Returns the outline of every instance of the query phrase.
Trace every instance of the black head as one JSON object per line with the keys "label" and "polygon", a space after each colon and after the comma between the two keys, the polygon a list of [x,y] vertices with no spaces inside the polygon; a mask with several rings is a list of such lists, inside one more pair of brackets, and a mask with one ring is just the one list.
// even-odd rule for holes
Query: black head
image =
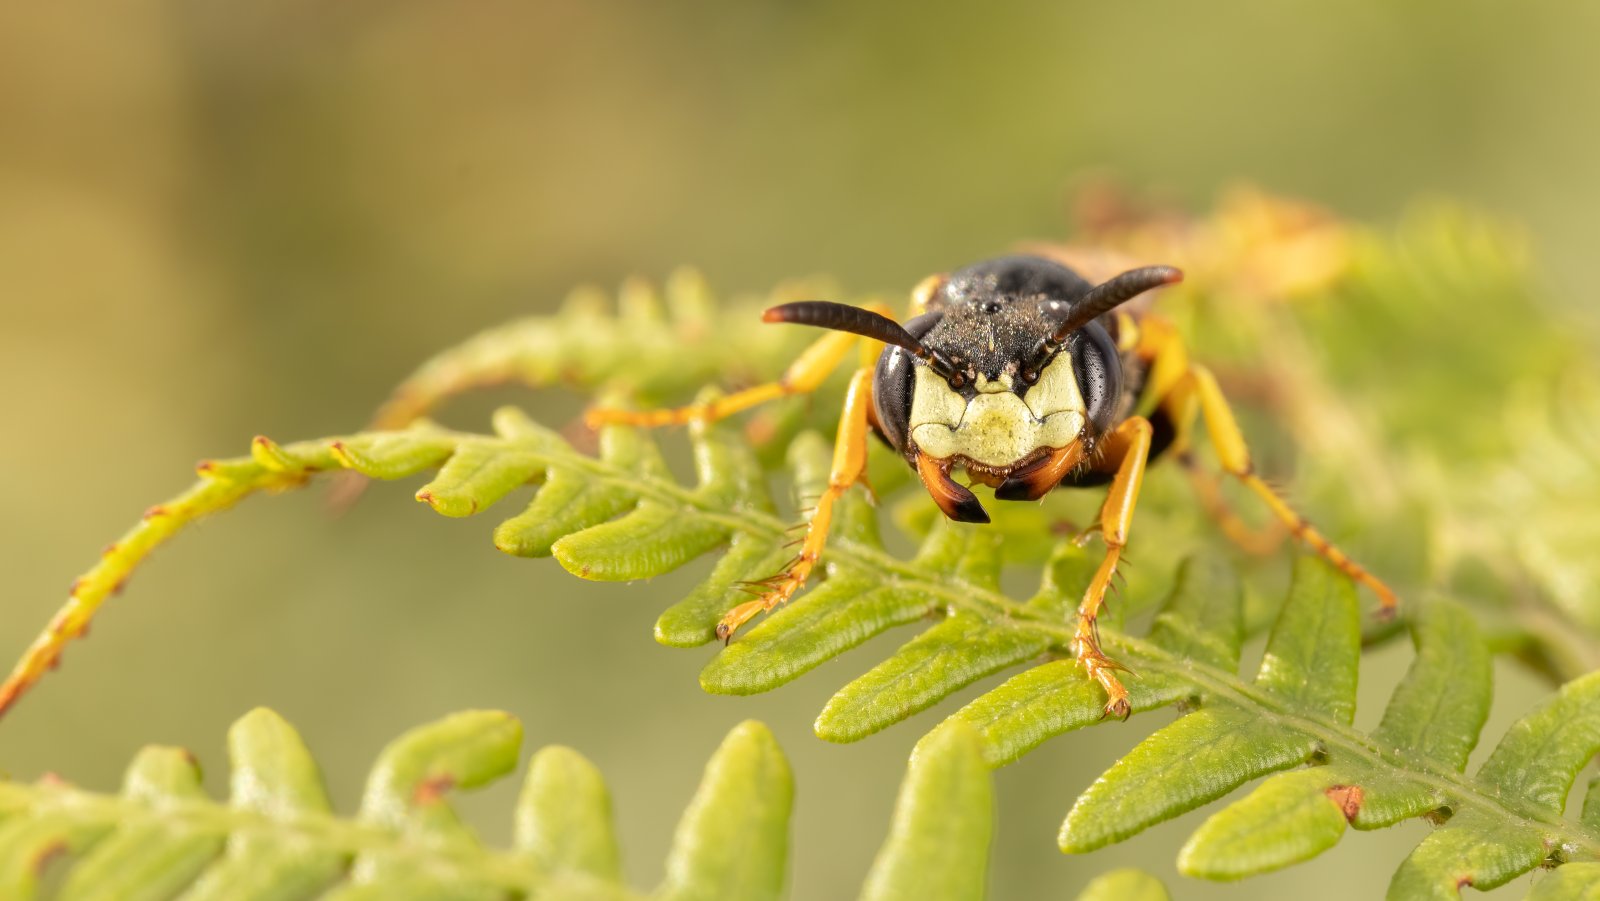
{"label": "black head", "polygon": [[[1102,321],[1116,306],[1149,289],[1179,280],[1181,272],[1166,266],[1133,270],[1096,286],[1059,262],[1032,256],[1012,256],[981,262],[950,273],[928,294],[926,313],[908,322],[904,328],[932,353],[948,359],[957,376],[946,381],[969,400],[977,395],[980,374],[985,384],[1009,379],[1013,392],[1024,394],[1063,350],[1070,355],[1092,430],[1097,434],[1110,428],[1123,385],[1117,349]],[[880,359],[875,386],[879,420],[890,443],[905,451],[912,401],[914,357],[890,346]]]}
{"label": "black head", "polygon": [[969,397],[976,393],[975,383],[980,375],[991,382],[1010,375],[1019,389],[1041,367],[1029,367],[1042,341],[1053,334],[1072,302],[1088,293],[1094,287],[1067,267],[1036,257],[1006,257],[974,264],[949,274],[928,297],[926,308],[938,317],[923,336],[924,343],[950,357],[963,377],[953,386]]}
{"label": "black head", "polygon": [[928,295],[927,310],[943,314],[938,324],[925,335],[923,343],[950,356],[972,381],[978,373],[993,381],[1004,373],[1029,383],[1074,332],[1092,325],[1122,303],[1144,292],[1180,280],[1181,272],[1170,267],[1147,267],[1126,272],[1102,284],[1095,286],[1064,265],[1039,256],[1010,256],[977,263],[950,274]]}

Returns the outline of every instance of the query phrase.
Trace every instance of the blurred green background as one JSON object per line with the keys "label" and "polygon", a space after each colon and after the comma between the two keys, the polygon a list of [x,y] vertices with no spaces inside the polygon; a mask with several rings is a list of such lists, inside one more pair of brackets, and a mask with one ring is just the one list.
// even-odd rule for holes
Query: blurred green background
{"label": "blurred green background", "polygon": [[[38,4],[0,3],[0,485],[5,591],[0,657],[18,653],[64,597],[67,582],[148,505],[188,484],[192,460],[243,452],[254,433],[293,440],[357,427],[395,383],[427,354],[496,321],[551,308],[570,285],[697,264],[723,289],[758,290],[791,276],[828,272],[853,290],[903,291],[923,275],[1066,230],[1069,187],[1096,172],[1198,209],[1240,179],[1379,222],[1419,196],[1453,196],[1525,224],[1552,291],[1580,310],[1590,296],[1594,209],[1600,208],[1599,7],[1559,3],[1273,3],[1020,4],[1002,10],[952,3],[866,9],[857,3],[203,3]],[[657,648],[650,624],[706,564],[644,586],[585,585],[550,563],[511,559],[491,547],[488,523],[454,524],[426,513],[398,486],[377,489],[341,521],[325,516],[317,491],[258,501],[183,535],[108,606],[93,635],[0,726],[0,768],[20,778],[55,769],[86,785],[109,789],[136,747],[154,741],[191,747],[222,785],[224,728],[253,704],[271,705],[296,724],[324,760],[336,799],[351,808],[373,753],[401,729],[456,708],[504,707],[525,719],[531,744],[571,743],[611,778],[631,881],[649,885],[706,755],[740,717],[769,721],[793,759],[799,787],[791,881],[798,899],[852,896],[881,840],[914,727],[839,748],[812,738],[809,723],[830,692],[905,637],[895,635],[771,696],[739,700],[701,695],[694,678],[708,653]],[[1053,836],[1074,795],[1146,730],[1109,727],[1059,740],[1002,772],[992,884],[997,898],[1068,898],[1096,872],[1134,862],[1169,877],[1178,898],[1375,897],[1426,825],[1352,837],[1314,864],[1230,888],[1178,881],[1170,861],[1197,814],[1085,859],[1060,856]],[[1371,725],[1409,652],[1392,646],[1372,655],[1359,725]],[[1545,687],[1523,671],[1502,665],[1492,738]],[[443,420],[477,428],[493,403],[514,400],[536,411],[573,408],[509,391],[452,405]],[[504,838],[511,787],[466,802],[487,836]]]}

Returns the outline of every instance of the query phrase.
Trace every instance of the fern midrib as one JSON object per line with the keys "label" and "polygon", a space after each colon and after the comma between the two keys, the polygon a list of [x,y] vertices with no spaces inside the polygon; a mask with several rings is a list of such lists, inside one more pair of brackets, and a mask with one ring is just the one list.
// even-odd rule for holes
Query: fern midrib
{"label": "fern midrib", "polygon": [[[1368,736],[1352,728],[1308,717],[1234,674],[1171,655],[1152,643],[1107,629],[1104,633],[1106,642],[1135,654],[1150,668],[1183,678],[1208,693],[1317,738],[1322,743],[1430,786],[1457,803],[1493,810],[1544,831],[1556,832],[1582,846],[1587,855],[1600,860],[1600,833],[1592,832],[1561,816],[1551,817],[1511,799],[1485,793],[1476,781],[1425,758],[1389,754],[1372,745]],[[1054,647],[1068,647],[1074,635],[1070,625],[1052,622],[1024,604],[979,585],[926,580],[916,568],[883,552],[839,537],[829,541],[827,557],[890,571],[906,582],[955,606],[983,615],[998,612],[1014,621],[1013,628],[1036,628],[1050,636]],[[738,514],[712,508],[691,489],[649,477],[641,480],[598,459],[541,448],[551,463],[580,468],[660,501],[677,504],[734,529],[769,537],[784,536],[786,527],[778,518],[753,512]]]}

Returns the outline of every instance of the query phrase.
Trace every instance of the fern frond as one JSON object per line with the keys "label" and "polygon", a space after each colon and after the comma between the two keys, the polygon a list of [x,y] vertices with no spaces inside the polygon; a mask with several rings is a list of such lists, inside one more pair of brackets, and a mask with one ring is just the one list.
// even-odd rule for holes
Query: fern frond
{"label": "fern frond", "polygon": [[[516,805],[510,848],[486,848],[456,816],[449,796],[499,780],[516,769],[523,728],[510,714],[482,710],[456,714],[402,735],[379,755],[354,819],[333,812],[317,764],[296,730],[264,707],[237,720],[227,736],[232,773],[228,803],[214,801],[201,790],[198,763],[187,752],[171,747],[147,747],[133,760],[120,795],[97,794],[49,777],[34,783],[0,782],[0,897],[22,900],[39,896],[45,875],[62,876],[59,898],[133,901],[179,896],[191,901],[294,901],[313,898],[400,901],[529,898],[620,901],[645,897],[624,885],[608,790],[595,767],[572,749],[552,745],[534,754]],[[675,833],[663,880],[650,897],[662,901],[777,899],[786,893],[789,823],[794,784],[786,758],[765,726],[750,720],[734,728],[713,755]],[[981,899],[992,820],[989,777],[971,734],[948,730],[912,761],[886,841],[861,896],[872,901],[900,898]]]}
{"label": "fern frond", "polygon": [[605,386],[620,389],[645,402],[693,392],[705,385],[733,379],[773,375],[805,339],[791,330],[761,328],[759,313],[764,306],[828,294],[832,287],[815,279],[781,285],[764,298],[738,301],[724,311],[700,272],[685,267],[671,274],[660,289],[644,279],[630,279],[622,285],[615,303],[598,287],[574,289],[554,315],[532,316],[491,328],[437,354],[404,379],[380,408],[371,425],[372,430],[396,430],[426,416],[448,398],[470,390],[510,382],[538,388],[559,385],[592,390]]}

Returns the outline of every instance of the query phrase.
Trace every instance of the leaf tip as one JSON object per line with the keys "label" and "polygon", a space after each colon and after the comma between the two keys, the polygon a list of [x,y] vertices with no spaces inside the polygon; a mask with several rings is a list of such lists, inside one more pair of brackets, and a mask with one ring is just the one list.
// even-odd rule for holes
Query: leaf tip
{"label": "leaf tip", "polygon": [[725,742],[731,745],[737,745],[767,753],[782,753],[775,735],[763,721],[748,719],[739,723],[729,732]]}
{"label": "leaf tip", "polygon": [[967,721],[952,717],[944,721],[922,737],[913,748],[910,761],[913,766],[922,758],[930,755],[939,756],[959,755],[964,760],[980,760],[986,770],[992,768],[984,754],[984,744],[979,730]]}
{"label": "leaf tip", "polygon": [[813,724],[813,733],[822,740],[837,744],[848,744],[859,740],[869,733],[865,733],[847,719],[832,712],[829,707],[825,707]]}

